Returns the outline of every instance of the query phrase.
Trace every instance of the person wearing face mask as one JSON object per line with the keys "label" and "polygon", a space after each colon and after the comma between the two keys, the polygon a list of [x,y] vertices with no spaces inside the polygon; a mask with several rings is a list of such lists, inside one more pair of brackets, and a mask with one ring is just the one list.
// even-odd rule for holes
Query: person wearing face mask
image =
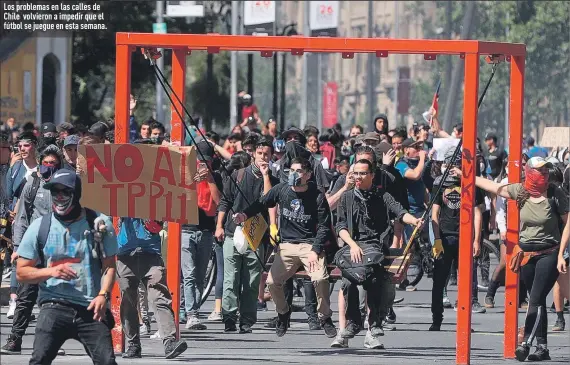
{"label": "person wearing face mask", "polygon": [[39,148],[40,150],[50,145],[56,145],[58,140],[59,134],[56,126],[52,123],[43,123],[41,126],[41,136]]}
{"label": "person wearing face mask", "polygon": [[[476,186],[505,198],[515,200],[520,213],[519,246],[523,259],[518,266],[516,261],[511,263],[515,271],[519,265],[521,275],[530,294],[529,303],[525,321],[523,342],[515,350],[516,359],[524,362],[527,358],[532,361],[551,360],[547,346],[547,317],[546,298],[557,280],[559,273],[557,267],[559,257],[563,257],[561,250],[561,237],[559,221],[567,222],[568,212],[568,198],[563,193],[560,200],[548,199],[547,194],[550,163],[541,157],[535,156],[528,160],[525,167],[525,178],[524,183],[501,185],[481,177],[476,177]],[[536,337],[537,343],[536,351],[529,355],[531,344]]]}
{"label": "person wearing face mask", "polygon": [[291,127],[282,133],[282,137],[286,142],[285,149],[285,153],[281,159],[271,166],[273,175],[278,177],[283,184],[288,181],[291,162],[295,157],[301,157],[308,160],[311,166],[311,172],[310,177],[318,186],[326,191],[330,187],[329,178],[321,164],[316,161],[309,151],[305,147],[307,140],[303,132],[299,129],[295,127]]}
{"label": "person wearing face mask", "polygon": [[51,192],[51,207],[53,211],[33,221],[23,236],[18,251],[19,255],[17,273],[19,281],[29,284],[39,284],[38,301],[40,310],[36,327],[32,356],[29,365],[51,364],[56,356],[60,347],[69,339],[75,339],[83,345],[94,364],[116,365],[111,336],[111,329],[115,324],[108,303],[116,274],[115,265],[117,249],[117,243],[112,222],[109,217],[82,207],[80,203],[82,191],[80,178],[73,170],[61,169],[53,174],[43,187]]}
{"label": "person wearing face mask", "polygon": [[[14,229],[13,236],[14,251],[13,260],[17,259],[17,250],[25,233],[32,221],[44,215],[52,212],[52,201],[50,191],[43,186],[50,180],[55,172],[61,167],[62,159],[60,150],[53,144],[44,149],[40,158],[40,164],[36,172],[26,179],[17,204],[17,214],[13,225]],[[6,343],[0,350],[1,354],[20,354],[22,339],[32,317],[32,311],[38,296],[38,285],[31,283],[18,283],[16,304],[11,333]],[[64,351],[60,349],[59,354],[64,355]]]}
{"label": "person wearing face mask", "polygon": [[267,280],[267,284],[276,308],[278,319],[276,326],[276,334],[280,337],[286,334],[290,322],[291,310],[285,298],[284,285],[287,280],[292,277],[299,267],[303,266],[310,276],[316,291],[318,316],[327,337],[332,338],[338,334],[331,318],[330,298],[327,265],[324,249],[327,239],[331,234],[330,211],[324,191],[311,181],[311,174],[312,168],[310,162],[302,157],[296,157],[291,160],[287,182],[281,183],[274,187],[257,201],[245,209],[239,210],[233,216],[234,224],[240,224],[249,218],[267,209],[278,206],[280,219],[279,234],[281,241]]}

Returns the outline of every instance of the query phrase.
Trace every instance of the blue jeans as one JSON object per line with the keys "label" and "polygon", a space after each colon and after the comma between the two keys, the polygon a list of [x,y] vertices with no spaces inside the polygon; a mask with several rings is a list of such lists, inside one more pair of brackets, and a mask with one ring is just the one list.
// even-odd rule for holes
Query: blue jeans
{"label": "blue jeans", "polygon": [[28,364],[35,365],[51,364],[64,342],[69,339],[76,339],[82,344],[94,364],[107,365],[116,365],[110,327],[114,325],[109,309],[104,319],[100,322],[93,319],[93,311],[88,311],[86,307],[47,302],[41,306],[36,327],[32,356]]}
{"label": "blue jeans", "polygon": [[212,251],[214,240],[213,232],[207,231],[182,230],[181,245],[182,249],[181,256],[181,262],[184,290],[184,308],[187,315],[196,316],[201,305],[201,301],[204,285],[204,278]]}

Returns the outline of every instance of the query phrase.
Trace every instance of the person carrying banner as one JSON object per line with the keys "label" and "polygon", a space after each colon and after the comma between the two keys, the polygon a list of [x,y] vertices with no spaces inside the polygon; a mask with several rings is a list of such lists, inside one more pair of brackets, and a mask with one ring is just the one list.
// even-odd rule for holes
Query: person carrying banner
{"label": "person carrying banner", "polygon": [[291,159],[288,182],[277,185],[257,201],[248,207],[233,215],[233,219],[236,224],[241,224],[249,218],[265,210],[279,205],[280,221],[279,234],[281,241],[267,280],[267,284],[278,313],[278,321],[276,327],[276,333],[279,337],[284,336],[287,331],[290,320],[291,310],[285,298],[283,287],[286,281],[293,276],[299,267],[303,266],[310,276],[316,291],[318,316],[327,337],[331,338],[337,336],[337,331],[331,319],[332,311],[330,307],[330,298],[327,266],[324,249],[326,241],[331,233],[330,211],[324,191],[318,188],[316,184],[311,181],[312,167],[309,161],[301,156]]}
{"label": "person carrying banner", "polygon": [[[239,308],[239,332],[243,334],[252,332],[252,326],[257,322],[257,301],[262,268],[257,257],[264,257],[263,250],[263,245],[258,245],[257,254],[249,248],[243,253],[238,252],[234,238],[237,227],[232,219],[226,219],[226,215],[230,210],[234,212],[243,210],[252,202],[256,201],[280,181],[272,175],[269,168],[273,147],[271,142],[265,138],[260,138],[254,146],[254,161],[250,166],[233,172],[224,185],[224,194],[219,203],[215,237],[219,242],[223,242],[224,264],[224,276],[222,306],[222,315],[225,326],[225,332],[237,332],[238,314]],[[269,220],[271,235],[275,240],[277,230],[275,210],[261,209],[257,213],[261,213],[266,222]],[[269,241],[267,236],[262,239],[263,243]]]}

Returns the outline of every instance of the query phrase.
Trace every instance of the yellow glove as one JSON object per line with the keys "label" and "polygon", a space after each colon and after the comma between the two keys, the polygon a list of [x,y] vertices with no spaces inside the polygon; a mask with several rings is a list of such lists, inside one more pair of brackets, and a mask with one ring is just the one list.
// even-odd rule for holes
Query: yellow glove
{"label": "yellow glove", "polygon": [[434,242],[432,249],[432,254],[434,258],[434,259],[438,259],[444,253],[444,249],[442,244],[442,240],[440,239],[435,239]]}
{"label": "yellow glove", "polygon": [[271,241],[270,243],[274,246],[276,246],[280,240],[280,238],[278,234],[278,228],[276,224],[271,224],[270,227],[270,233]]}

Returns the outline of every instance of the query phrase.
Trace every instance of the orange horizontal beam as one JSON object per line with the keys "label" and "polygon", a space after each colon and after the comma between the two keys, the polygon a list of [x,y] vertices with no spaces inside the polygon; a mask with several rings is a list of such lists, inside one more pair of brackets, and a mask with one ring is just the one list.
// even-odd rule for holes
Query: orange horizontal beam
{"label": "orange horizontal beam", "polygon": [[484,41],[479,41],[479,53],[483,55],[487,55],[498,54],[516,56],[526,56],[526,45],[519,43],[490,42]]}
{"label": "orange horizontal beam", "polygon": [[[225,51],[276,51],[289,52],[293,50],[302,50],[306,52],[320,52],[324,53],[333,52],[339,53],[344,52],[365,53],[379,51],[385,51],[389,53],[410,54],[442,54],[481,53],[481,47],[483,43],[475,40],[440,40],[406,39],[366,38],[341,38],[293,36],[289,37],[279,36],[247,36],[210,34],[206,35],[186,34],[123,33],[116,33],[116,45],[124,45],[169,48],[175,49],[182,48],[193,50],[200,50],[215,49]],[[488,49],[494,49],[504,47],[513,51],[512,55],[519,55],[521,46],[524,53],[524,45],[489,43]]]}

